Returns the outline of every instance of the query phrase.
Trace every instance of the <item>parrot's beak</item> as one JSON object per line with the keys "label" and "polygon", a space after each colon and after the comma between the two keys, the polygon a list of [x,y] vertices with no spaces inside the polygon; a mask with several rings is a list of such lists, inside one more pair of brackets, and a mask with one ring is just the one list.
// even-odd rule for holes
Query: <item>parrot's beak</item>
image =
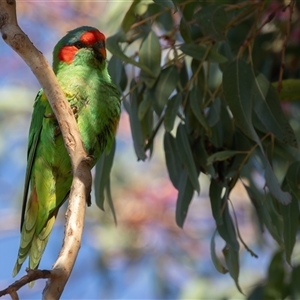
{"label": "parrot's beak", "polygon": [[95,50],[96,55],[99,60],[105,60],[106,58],[106,53],[105,42],[103,41],[97,41],[93,46],[94,52]]}

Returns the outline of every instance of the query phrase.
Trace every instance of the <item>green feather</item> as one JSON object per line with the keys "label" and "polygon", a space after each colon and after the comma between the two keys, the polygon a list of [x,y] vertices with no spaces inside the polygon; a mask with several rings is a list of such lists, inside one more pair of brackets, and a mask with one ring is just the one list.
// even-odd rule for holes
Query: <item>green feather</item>
{"label": "green feather", "polygon": [[[21,238],[18,256],[13,272],[14,277],[18,272],[29,255],[29,266],[32,270],[38,267],[52,230],[58,210],[68,197],[72,181],[72,171],[70,159],[64,145],[63,139],[49,103],[43,91],[41,89],[36,98],[30,127],[28,144],[27,165],[25,180],[21,224]],[[53,52],[53,69],[70,105],[74,110],[77,123],[85,149],[92,158],[92,166],[96,163],[102,153],[112,145],[120,116],[120,96],[118,90],[112,82],[108,73],[105,58],[98,59],[100,54],[96,53],[97,49],[90,45],[78,49],[72,62],[64,62],[59,60],[59,51],[65,46],[72,46],[87,31],[93,31],[97,29],[90,27],[80,27],[70,32],[59,41]]]}

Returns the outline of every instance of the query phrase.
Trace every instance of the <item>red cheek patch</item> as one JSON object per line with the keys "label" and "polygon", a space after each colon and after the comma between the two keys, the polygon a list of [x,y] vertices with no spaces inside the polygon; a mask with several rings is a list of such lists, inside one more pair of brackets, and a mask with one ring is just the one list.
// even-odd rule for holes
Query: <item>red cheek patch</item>
{"label": "red cheek patch", "polygon": [[58,56],[59,60],[65,62],[69,64],[73,62],[74,58],[75,55],[78,50],[75,46],[65,46],[61,48],[58,54]]}
{"label": "red cheek patch", "polygon": [[93,30],[95,31],[90,31],[86,32],[81,36],[80,41],[87,45],[91,46],[95,43],[100,40],[103,41],[105,41],[105,37],[102,33],[97,30]]}

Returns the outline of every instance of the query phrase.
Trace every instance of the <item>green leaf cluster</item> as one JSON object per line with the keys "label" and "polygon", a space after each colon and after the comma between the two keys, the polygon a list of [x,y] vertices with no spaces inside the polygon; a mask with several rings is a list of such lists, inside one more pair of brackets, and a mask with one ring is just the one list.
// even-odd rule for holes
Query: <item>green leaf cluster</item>
{"label": "green leaf cluster", "polygon": [[[163,143],[166,165],[171,182],[178,192],[176,208],[176,222],[181,228],[184,224],[190,204],[195,192],[199,194],[201,189],[199,179],[200,174],[206,175],[210,180],[209,195],[212,213],[217,228],[211,239],[211,256],[216,269],[222,273],[229,272],[239,290],[239,254],[241,243],[253,256],[257,256],[244,242],[240,233],[234,209],[234,203],[230,204],[230,194],[239,179],[244,183],[258,220],[260,230],[268,230],[284,254],[286,262],[290,264],[298,228],[299,208],[300,155],[296,134],[282,108],[280,100],[288,101],[300,99],[299,80],[283,80],[283,89],[279,92],[277,83],[272,83],[270,70],[263,59],[266,52],[257,50],[263,43],[276,41],[278,34],[265,33],[260,25],[271,4],[267,1],[256,2],[252,1],[199,1],[176,0],[147,2],[133,1],[122,22],[120,31],[107,39],[107,47],[112,55],[109,66],[111,77],[123,94],[123,105],[129,115],[134,147],[138,160],[144,160],[152,156],[157,132],[162,131],[164,135]],[[110,171],[112,161],[109,157],[107,162],[100,161],[99,205],[103,206],[104,189],[110,195],[107,175],[103,170]],[[218,234],[225,241],[222,254],[216,251],[214,237]],[[260,174],[264,182],[264,189],[257,188],[253,174]],[[280,259],[276,255],[273,265]],[[295,293],[300,289],[294,287]]]}

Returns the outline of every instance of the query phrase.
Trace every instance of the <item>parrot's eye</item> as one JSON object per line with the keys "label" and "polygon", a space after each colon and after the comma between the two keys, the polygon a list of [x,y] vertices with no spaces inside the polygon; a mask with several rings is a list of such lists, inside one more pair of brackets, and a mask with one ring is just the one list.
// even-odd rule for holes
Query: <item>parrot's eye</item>
{"label": "parrot's eye", "polygon": [[86,47],[85,46],[83,42],[79,41],[78,41],[74,43],[74,46],[79,49]]}

